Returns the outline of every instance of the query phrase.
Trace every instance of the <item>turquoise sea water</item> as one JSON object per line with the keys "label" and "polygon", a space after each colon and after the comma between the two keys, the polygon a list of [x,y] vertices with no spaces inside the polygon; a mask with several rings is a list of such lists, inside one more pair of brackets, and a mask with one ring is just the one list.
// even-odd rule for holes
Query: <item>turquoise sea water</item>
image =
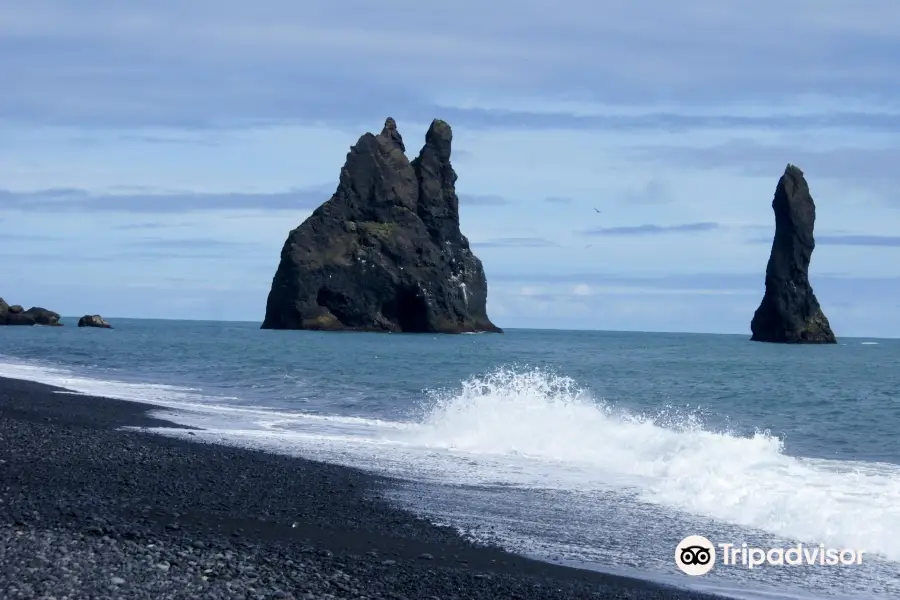
{"label": "turquoise sea water", "polygon": [[[786,346],[750,343],[745,336],[513,330],[503,335],[443,336],[261,331],[256,323],[118,320],[113,331],[78,329],[70,318],[65,328],[0,328],[0,374],[53,383],[76,391],[156,403],[167,417],[207,430],[199,436],[224,443],[263,448],[361,467],[398,478],[391,500],[480,537],[496,539],[516,552],[746,597],[775,592],[786,596],[900,598],[900,340],[843,339],[836,346]],[[718,567],[707,576],[690,578],[676,570],[672,557],[676,543],[689,534],[705,535],[715,543],[742,543],[770,548],[799,543],[865,550],[866,561],[855,566]]]}

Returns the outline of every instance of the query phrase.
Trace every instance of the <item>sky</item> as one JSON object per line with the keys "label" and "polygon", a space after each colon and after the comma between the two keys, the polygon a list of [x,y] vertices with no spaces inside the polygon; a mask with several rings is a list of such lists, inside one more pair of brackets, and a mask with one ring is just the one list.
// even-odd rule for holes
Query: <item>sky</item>
{"label": "sky", "polygon": [[822,0],[508,0],[451,2],[332,0],[157,0],[148,3],[99,0],[0,2],[0,294],[12,304],[45,306],[65,315],[260,321],[285,236],[333,193],[348,150],[365,131],[379,132],[386,116],[395,117],[412,159],[433,117],[452,125],[462,228],[485,267],[489,283],[488,314],[501,327],[749,333],[749,322],[762,296],[774,224],[770,200],[787,162],[803,168],[817,206],[816,241],[809,277],[837,336],[900,337],[900,9],[897,0]]}

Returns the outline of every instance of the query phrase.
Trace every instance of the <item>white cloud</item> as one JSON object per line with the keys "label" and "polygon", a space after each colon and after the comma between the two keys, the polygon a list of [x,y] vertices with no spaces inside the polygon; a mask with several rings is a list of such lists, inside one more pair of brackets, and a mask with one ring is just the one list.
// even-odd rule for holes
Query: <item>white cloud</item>
{"label": "white cloud", "polygon": [[591,287],[585,284],[579,284],[572,287],[571,293],[577,296],[591,296],[594,292]]}

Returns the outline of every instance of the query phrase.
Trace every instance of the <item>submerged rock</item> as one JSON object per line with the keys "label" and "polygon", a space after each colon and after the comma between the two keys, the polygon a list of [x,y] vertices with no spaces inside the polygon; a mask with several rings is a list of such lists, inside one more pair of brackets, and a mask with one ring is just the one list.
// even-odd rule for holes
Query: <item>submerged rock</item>
{"label": "submerged rock", "polygon": [[111,325],[99,315],[83,315],[78,322],[78,327],[111,328]]}
{"label": "submerged rock", "polygon": [[407,160],[404,143],[393,119],[388,118],[380,135],[364,134],[348,153],[335,194],[287,236],[268,298],[263,329],[346,330],[425,333],[502,332],[486,315],[487,282],[481,261],[472,253],[467,239],[460,231],[458,203],[455,187],[457,176],[450,162],[452,133],[448,123],[434,119],[426,134],[425,144],[415,160]]}
{"label": "submerged rock", "polygon": [[815,246],[813,233],[816,213],[813,199],[803,173],[798,167],[789,164],[778,183],[772,203],[776,223],[773,243],[766,271],[765,294],[751,321],[752,341],[781,343],[836,344],[836,339],[809,282],[808,274],[811,255]]}

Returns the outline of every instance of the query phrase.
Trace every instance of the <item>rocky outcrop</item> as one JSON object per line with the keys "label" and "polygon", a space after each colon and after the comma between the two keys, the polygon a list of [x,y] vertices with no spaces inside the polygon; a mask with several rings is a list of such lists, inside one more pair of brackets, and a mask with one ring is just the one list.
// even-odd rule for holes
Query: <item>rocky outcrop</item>
{"label": "rocky outcrop", "polygon": [[335,194],[287,236],[268,298],[262,329],[344,330],[427,333],[501,332],[486,315],[487,282],[481,261],[472,253],[467,238],[460,232],[458,202],[455,190],[456,174],[450,162],[452,139],[451,127],[441,119],[432,122],[418,157],[410,162],[405,154],[405,145],[393,119],[388,118],[380,135],[364,134],[348,153]]}
{"label": "rocky outcrop", "polygon": [[90,327],[112,329],[111,325],[99,315],[83,315],[78,322],[78,327]]}
{"label": "rocky outcrop", "polygon": [[777,185],[772,205],[775,216],[775,233],[766,273],[764,297],[751,322],[752,340],[764,342],[815,344],[834,344],[836,339],[809,282],[808,273],[812,253],[815,246],[813,233],[816,214],[814,202],[802,171],[797,167],[789,164]]}
{"label": "rocky outcrop", "polygon": [[0,297],[0,325],[23,326],[39,325],[52,326],[63,326],[59,321],[61,317],[58,313],[39,307],[33,307],[25,311],[21,305],[9,305]]}

